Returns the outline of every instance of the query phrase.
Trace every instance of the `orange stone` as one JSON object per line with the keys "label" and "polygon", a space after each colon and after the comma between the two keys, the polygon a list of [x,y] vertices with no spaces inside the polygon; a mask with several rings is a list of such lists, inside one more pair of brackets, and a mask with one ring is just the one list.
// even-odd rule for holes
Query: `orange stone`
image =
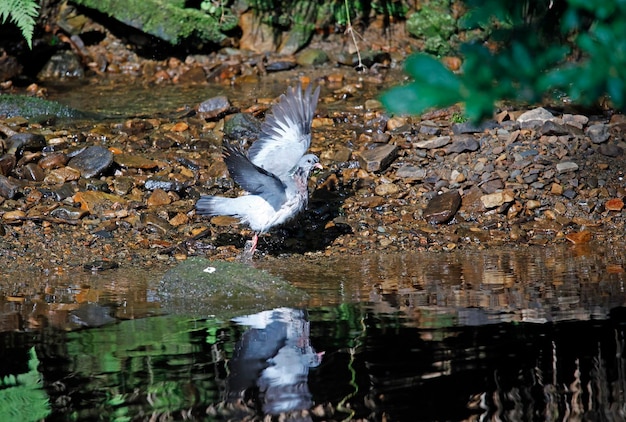
{"label": "orange stone", "polygon": [[620,211],[624,208],[624,204],[623,200],[618,198],[608,200],[605,204],[605,208],[610,211]]}
{"label": "orange stone", "polygon": [[570,233],[565,236],[567,240],[575,244],[580,244],[587,243],[591,240],[592,236],[591,232],[587,231],[583,231],[579,232],[576,232]]}

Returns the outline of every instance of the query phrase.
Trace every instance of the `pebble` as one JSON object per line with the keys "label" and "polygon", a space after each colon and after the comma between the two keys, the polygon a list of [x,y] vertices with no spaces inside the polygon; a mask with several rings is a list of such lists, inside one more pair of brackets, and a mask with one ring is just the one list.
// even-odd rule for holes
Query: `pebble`
{"label": "pebble", "polygon": [[577,164],[573,162],[568,161],[566,162],[560,162],[556,164],[556,169],[559,174],[570,172],[577,171],[579,167],[578,166]]}
{"label": "pebble", "polygon": [[547,121],[552,121],[557,119],[553,114],[543,107],[539,107],[525,112],[518,116],[517,121],[522,129],[532,128],[536,128],[541,126]]}
{"label": "pebble", "polygon": [[82,177],[87,178],[91,178],[99,175],[110,167],[113,162],[113,153],[106,148],[96,145],[87,148],[69,160],[67,166],[79,171]]}
{"label": "pebble", "polygon": [[381,184],[376,186],[375,191],[375,195],[386,196],[393,195],[399,192],[401,188],[397,185],[393,183],[383,183]]}
{"label": "pebble", "polygon": [[452,190],[435,196],[429,201],[423,214],[424,218],[431,224],[442,224],[451,220],[457,212],[461,204],[461,196],[457,190]]}
{"label": "pebble", "polygon": [[597,144],[601,144],[607,141],[610,136],[607,124],[592,124],[585,130],[585,134],[591,139],[592,143]]}
{"label": "pebble", "polygon": [[623,155],[624,153],[624,149],[614,144],[604,143],[603,145],[602,143],[598,149],[599,153],[605,156],[612,157],[618,157]]}
{"label": "pebble", "polygon": [[514,202],[515,196],[513,192],[509,190],[497,192],[481,196],[480,200],[486,209],[490,209],[498,207],[506,203]]}
{"label": "pebble", "polygon": [[421,141],[413,143],[413,148],[424,149],[433,149],[440,148],[450,143],[452,138],[449,136],[438,136],[440,137],[435,137],[428,140]]}
{"label": "pebble", "polygon": [[41,151],[46,145],[45,139],[43,135],[32,133],[18,133],[11,136],[5,141],[7,153],[15,155],[21,155],[23,151]]}
{"label": "pebble", "polygon": [[624,207],[624,202],[622,199],[618,198],[613,198],[605,202],[605,208],[609,211],[621,211]]}
{"label": "pebble", "polygon": [[69,159],[65,153],[59,152],[54,152],[45,156],[39,160],[38,165],[43,169],[52,169],[61,167],[66,165]]}
{"label": "pebble", "polygon": [[183,183],[179,181],[175,180],[158,177],[154,177],[147,180],[144,185],[145,189],[150,190],[160,189],[167,192],[172,191],[181,191],[185,187]]}
{"label": "pebble", "polygon": [[167,192],[162,189],[155,189],[151,194],[147,200],[147,205],[150,207],[167,205],[171,203],[171,199],[167,193]]}
{"label": "pebble", "polygon": [[230,102],[226,96],[217,96],[204,101],[198,105],[196,110],[199,117],[205,120],[209,120],[214,119],[218,117],[222,114],[229,110],[231,106]]}
{"label": "pebble", "polygon": [[357,157],[362,168],[369,172],[379,172],[386,169],[397,156],[398,147],[394,145],[388,144],[386,145],[380,145],[368,150],[361,151],[356,153]]}
{"label": "pebble", "polygon": [[422,180],[426,177],[426,171],[424,168],[420,168],[412,165],[404,165],[395,172],[397,177],[409,180],[413,180],[417,181]]}
{"label": "pebble", "polygon": [[113,157],[114,162],[123,167],[130,168],[149,170],[158,167],[158,164],[154,161],[139,155],[135,154],[130,154],[122,153],[120,154],[115,154]]}
{"label": "pebble", "polygon": [[460,153],[468,151],[472,152],[478,150],[480,146],[477,140],[473,136],[467,135],[461,135],[453,137],[453,141],[445,150],[447,154],[454,153]]}
{"label": "pebble", "polygon": [[10,174],[13,170],[16,164],[16,159],[15,155],[11,154],[5,154],[0,157],[0,175],[6,176]]}
{"label": "pebble", "polygon": [[81,175],[80,171],[76,169],[69,167],[60,167],[62,168],[55,169],[50,172],[45,176],[44,181],[46,184],[53,185],[59,185],[69,181],[74,181],[80,179]]}
{"label": "pebble", "polygon": [[19,185],[12,180],[3,175],[0,175],[0,196],[7,199],[11,199],[18,193]]}

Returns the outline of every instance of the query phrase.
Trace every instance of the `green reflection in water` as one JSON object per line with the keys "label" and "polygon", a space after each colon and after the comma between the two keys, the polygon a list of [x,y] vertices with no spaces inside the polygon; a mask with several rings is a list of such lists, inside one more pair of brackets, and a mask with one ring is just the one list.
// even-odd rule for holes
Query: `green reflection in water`
{"label": "green reflection in water", "polygon": [[29,371],[25,373],[14,375],[6,375],[0,382],[0,420],[5,421],[9,421],[18,420],[27,422],[39,420],[49,415],[51,411],[47,394],[43,389],[42,380],[42,375],[38,372],[39,362],[34,347],[31,347],[28,352],[28,365]]}

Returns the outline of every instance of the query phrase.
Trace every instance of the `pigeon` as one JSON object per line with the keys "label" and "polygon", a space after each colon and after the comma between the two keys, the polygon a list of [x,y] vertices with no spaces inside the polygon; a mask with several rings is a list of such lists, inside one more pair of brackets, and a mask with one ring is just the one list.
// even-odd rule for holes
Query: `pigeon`
{"label": "pigeon", "polygon": [[299,84],[296,88],[291,87],[282,95],[261,127],[261,134],[248,150],[247,155],[239,148],[227,143],[224,144],[224,161],[233,180],[249,194],[233,198],[202,195],[196,204],[197,214],[210,216],[221,215],[233,216],[249,226],[254,233],[247,255],[251,257],[256,249],[259,235],[290,220],[308,206],[308,178],[313,168],[322,168],[315,154],[306,154],[311,142],[311,125],[320,91],[319,85],[313,92],[311,84],[303,91]]}

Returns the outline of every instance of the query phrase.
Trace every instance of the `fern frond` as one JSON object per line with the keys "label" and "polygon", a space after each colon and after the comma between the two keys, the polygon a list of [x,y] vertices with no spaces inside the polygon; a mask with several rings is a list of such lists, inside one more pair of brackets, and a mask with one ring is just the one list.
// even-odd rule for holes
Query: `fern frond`
{"label": "fern frond", "polygon": [[35,0],[2,0],[0,3],[0,18],[3,24],[9,19],[20,29],[30,48],[32,48],[32,38],[36,22],[35,18],[38,16],[39,10],[39,6]]}

